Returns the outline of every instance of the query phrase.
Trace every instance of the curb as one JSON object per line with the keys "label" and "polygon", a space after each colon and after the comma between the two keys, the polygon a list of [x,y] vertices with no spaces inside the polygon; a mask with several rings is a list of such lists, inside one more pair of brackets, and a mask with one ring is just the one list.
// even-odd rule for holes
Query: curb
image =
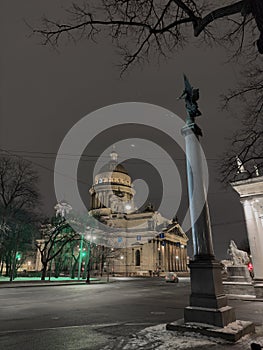
{"label": "curb", "polygon": [[10,282],[0,282],[0,291],[1,289],[2,288],[23,288],[40,287],[44,287],[63,286],[82,285],[97,284],[104,284],[113,283],[117,281],[108,281],[110,282],[98,280],[94,280],[89,283],[89,284],[84,281],[76,282],[52,282],[48,281],[40,283],[38,282],[25,282],[21,281],[10,284]]}
{"label": "curb", "polygon": [[259,302],[263,302],[263,298],[256,298],[255,296],[251,296],[251,297],[240,294],[241,295],[235,294],[226,294],[228,299],[231,300],[239,300],[246,301]]}

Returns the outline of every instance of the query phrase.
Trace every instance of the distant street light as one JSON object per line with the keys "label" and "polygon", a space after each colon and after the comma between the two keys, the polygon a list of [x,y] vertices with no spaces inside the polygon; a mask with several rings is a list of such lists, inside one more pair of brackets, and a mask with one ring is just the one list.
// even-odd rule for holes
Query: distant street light
{"label": "distant street light", "polygon": [[82,233],[81,235],[81,239],[79,251],[79,257],[78,272],[78,280],[80,280],[81,268],[82,260],[83,246],[83,242],[84,238]]}
{"label": "distant street light", "polygon": [[85,268],[87,269],[87,274],[86,283],[89,284],[90,282],[90,277],[91,259],[91,250],[92,242],[93,244],[96,239],[96,236],[94,235],[92,235],[93,228],[92,228],[88,226],[87,229],[89,230],[90,228],[91,233],[87,235],[87,242],[88,246],[87,255],[87,260],[88,262]]}
{"label": "distant street light", "polygon": [[17,252],[16,254],[16,258],[19,262],[21,259],[21,253]]}

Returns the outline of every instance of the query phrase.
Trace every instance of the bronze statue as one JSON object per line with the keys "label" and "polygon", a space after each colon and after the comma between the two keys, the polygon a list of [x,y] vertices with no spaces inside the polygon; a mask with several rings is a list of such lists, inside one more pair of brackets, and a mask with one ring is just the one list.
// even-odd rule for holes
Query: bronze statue
{"label": "bronze statue", "polygon": [[193,88],[189,82],[189,81],[185,75],[184,76],[184,80],[185,88],[182,94],[179,98],[180,99],[184,99],[185,101],[185,105],[188,113],[188,117],[186,121],[187,125],[195,122],[195,118],[201,115],[201,112],[199,111],[197,102],[199,98],[199,89],[195,88]]}

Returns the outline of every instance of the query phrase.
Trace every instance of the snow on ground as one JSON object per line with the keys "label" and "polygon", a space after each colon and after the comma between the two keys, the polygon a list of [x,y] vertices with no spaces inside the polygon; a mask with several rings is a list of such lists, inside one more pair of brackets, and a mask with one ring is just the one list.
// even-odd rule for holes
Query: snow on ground
{"label": "snow on ground", "polygon": [[234,350],[250,350],[250,344],[253,342],[263,345],[263,327],[257,327],[257,334],[254,334],[244,337],[234,344],[221,339],[212,338],[188,332],[189,333],[180,333],[173,331],[166,331],[166,324],[162,324],[155,326],[146,328],[138,333],[133,335],[129,338],[124,338],[120,339],[114,344],[107,345],[103,350],[136,350],[143,349],[148,350],[152,349],[161,350],[204,350],[204,348],[214,350],[225,350],[229,349]]}

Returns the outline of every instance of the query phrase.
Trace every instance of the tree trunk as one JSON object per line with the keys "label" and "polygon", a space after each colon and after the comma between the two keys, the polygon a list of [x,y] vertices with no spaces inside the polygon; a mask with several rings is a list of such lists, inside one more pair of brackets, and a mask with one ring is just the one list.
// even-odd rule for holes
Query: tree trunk
{"label": "tree trunk", "polygon": [[57,278],[59,277],[61,270],[61,263],[60,259],[56,260],[55,261],[55,270],[54,277]]}
{"label": "tree trunk", "polygon": [[41,276],[41,280],[44,281],[46,276],[47,270],[47,263],[41,263],[43,264],[42,271],[41,269],[42,273]]}
{"label": "tree trunk", "polygon": [[4,263],[4,260],[1,261],[0,275],[1,276],[2,276]]}
{"label": "tree trunk", "polygon": [[10,256],[6,256],[6,269],[5,276],[8,277],[10,276],[10,268],[11,270],[10,261]]}
{"label": "tree trunk", "polygon": [[77,259],[74,259],[74,261],[71,271],[71,279],[74,279],[75,277],[75,273],[78,261]]}
{"label": "tree trunk", "polygon": [[16,252],[15,250],[15,254],[14,252],[11,256],[10,263],[10,281],[11,283],[14,279],[16,275]]}
{"label": "tree trunk", "polygon": [[87,276],[86,283],[89,284],[90,284],[90,272],[91,264],[91,260],[90,258],[88,263],[87,270]]}

